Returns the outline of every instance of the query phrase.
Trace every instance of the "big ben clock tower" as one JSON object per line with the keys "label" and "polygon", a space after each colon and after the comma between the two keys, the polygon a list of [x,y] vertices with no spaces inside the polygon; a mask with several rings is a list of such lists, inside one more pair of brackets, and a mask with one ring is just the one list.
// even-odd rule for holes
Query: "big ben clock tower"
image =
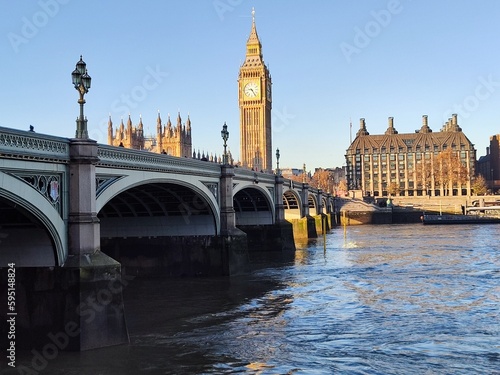
{"label": "big ben clock tower", "polygon": [[261,44],[257,34],[255,23],[255,11],[252,9],[252,26],[250,35],[247,41],[245,61],[240,68],[238,81],[239,93],[240,123],[240,157],[243,166],[259,171],[262,170],[268,172],[272,172],[271,110],[272,106],[271,87],[272,82],[269,71],[264,62]]}

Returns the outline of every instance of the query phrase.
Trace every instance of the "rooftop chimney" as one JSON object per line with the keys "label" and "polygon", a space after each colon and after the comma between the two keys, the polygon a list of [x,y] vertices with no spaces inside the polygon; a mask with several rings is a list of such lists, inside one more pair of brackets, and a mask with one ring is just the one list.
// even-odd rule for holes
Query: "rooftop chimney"
{"label": "rooftop chimney", "polygon": [[423,127],[427,127],[428,125],[428,117],[427,115],[423,115],[422,118],[422,125]]}

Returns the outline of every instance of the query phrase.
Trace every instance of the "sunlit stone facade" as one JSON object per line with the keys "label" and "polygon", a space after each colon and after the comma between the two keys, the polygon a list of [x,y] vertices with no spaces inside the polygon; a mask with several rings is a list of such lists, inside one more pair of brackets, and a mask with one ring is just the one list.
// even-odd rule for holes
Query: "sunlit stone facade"
{"label": "sunlit stone facade", "polygon": [[272,106],[271,85],[271,78],[269,70],[264,62],[261,44],[257,34],[254,17],[253,16],[251,32],[247,42],[245,61],[240,68],[238,81],[240,117],[240,156],[242,166],[256,170],[270,172],[272,171],[272,153],[271,110]]}
{"label": "sunlit stone facade", "polygon": [[390,116],[388,127],[385,133],[380,135],[370,135],[366,127],[365,119],[360,119],[360,127],[354,140],[346,152],[347,178],[350,190],[361,190],[365,196],[416,196],[471,195],[471,181],[475,174],[476,152],[473,145],[459,127],[456,114],[454,114],[439,132],[433,132],[428,125],[427,116],[423,115],[421,128],[413,133],[400,134],[394,127],[394,120]]}
{"label": "sunlit stone facade", "polygon": [[156,136],[148,136],[144,134],[144,128],[141,117],[138,126],[133,126],[130,114],[126,125],[121,121],[120,126],[116,129],[113,128],[113,124],[110,117],[108,124],[108,144],[111,145],[166,154],[179,157],[192,157],[191,121],[189,115],[185,123],[182,123],[181,115],[178,113],[176,125],[172,125],[169,115],[166,124],[163,124],[159,112],[158,114],[156,127],[157,131]]}

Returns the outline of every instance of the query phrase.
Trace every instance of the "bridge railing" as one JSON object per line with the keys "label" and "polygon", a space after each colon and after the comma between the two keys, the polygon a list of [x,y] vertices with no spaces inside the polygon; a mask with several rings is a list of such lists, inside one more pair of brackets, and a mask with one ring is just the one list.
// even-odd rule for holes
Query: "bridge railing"
{"label": "bridge railing", "polygon": [[251,169],[241,168],[234,168],[235,174],[235,178],[242,180],[252,181],[255,183],[261,182],[266,183],[274,183],[275,179],[275,175],[274,174],[252,171]]}
{"label": "bridge railing", "polygon": [[220,176],[220,164],[189,158],[183,158],[162,154],[153,153],[148,151],[138,150],[98,144],[98,157],[99,159],[98,166],[118,168],[136,169],[163,172],[181,172],[184,174]]}
{"label": "bridge railing", "polygon": [[61,163],[68,163],[70,158],[69,151],[69,139],[43,134],[39,134],[32,131],[25,131],[0,127],[0,156],[5,158],[28,159],[43,160]]}

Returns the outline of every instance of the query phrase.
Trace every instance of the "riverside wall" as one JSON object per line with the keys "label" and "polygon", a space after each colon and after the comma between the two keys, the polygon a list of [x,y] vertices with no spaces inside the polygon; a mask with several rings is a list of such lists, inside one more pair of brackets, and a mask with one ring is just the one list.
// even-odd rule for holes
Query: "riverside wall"
{"label": "riverside wall", "polygon": [[387,224],[416,223],[421,221],[421,217],[424,213],[431,214],[462,214],[465,208],[470,206],[479,205],[483,202],[487,205],[500,200],[500,196],[449,196],[435,197],[427,196],[417,197],[397,196],[391,198],[391,203],[387,208],[387,198],[368,199],[352,198],[338,198],[336,202],[337,212],[340,224],[352,225],[365,224]]}

